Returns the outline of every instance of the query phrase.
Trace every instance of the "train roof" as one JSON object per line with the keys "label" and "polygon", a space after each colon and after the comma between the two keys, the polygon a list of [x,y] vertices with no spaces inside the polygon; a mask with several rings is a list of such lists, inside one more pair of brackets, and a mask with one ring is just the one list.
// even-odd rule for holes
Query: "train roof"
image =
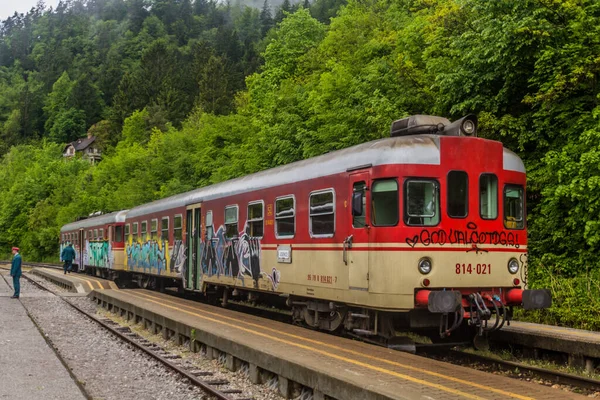
{"label": "train roof", "polygon": [[[176,195],[132,208],[127,214],[128,218],[159,212],[169,209],[237,194],[331,175],[344,172],[362,166],[374,166],[392,164],[422,164],[439,165],[441,157],[440,152],[440,135],[419,135],[411,136],[390,137],[361,144],[308,159],[288,164]],[[504,169],[525,172],[524,165],[518,156],[509,150],[504,149]],[[473,138],[470,140],[487,140]]]}
{"label": "train roof", "polygon": [[128,210],[119,211],[110,213],[84,219],[71,223],[65,225],[61,228],[61,232],[71,231],[91,227],[109,224],[113,223],[124,222]]}

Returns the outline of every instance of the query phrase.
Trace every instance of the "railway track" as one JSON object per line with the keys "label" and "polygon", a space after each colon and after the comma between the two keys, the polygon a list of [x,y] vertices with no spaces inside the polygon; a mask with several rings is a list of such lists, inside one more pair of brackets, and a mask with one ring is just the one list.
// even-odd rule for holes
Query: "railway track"
{"label": "railway track", "polygon": [[[236,389],[228,389],[220,390],[216,387],[226,385],[230,382],[222,379],[212,380],[208,379],[214,373],[200,370],[188,370],[181,368],[170,360],[179,357],[167,353],[161,348],[135,333],[127,327],[122,327],[112,320],[105,318],[99,318],[93,315],[55,293],[35,280],[24,274],[23,276],[30,282],[42,290],[55,294],[71,307],[91,320],[98,324],[118,338],[143,352],[183,377],[187,378],[193,385],[197,386],[213,397],[220,400],[252,400],[252,398],[236,397],[231,396],[235,394],[241,394],[243,391]],[[198,377],[207,377],[205,380]],[[32,265],[31,262],[26,265]]]}
{"label": "railway track", "polygon": [[[431,357],[441,359],[462,365],[469,364],[478,364],[485,367],[489,370],[505,371],[513,374],[518,370],[518,374],[525,375],[532,378],[537,378],[555,384],[566,385],[590,391],[600,391],[600,380],[593,379],[581,376],[543,368],[525,364],[448,348],[448,346],[428,345],[416,345],[417,354],[427,357]],[[283,321],[284,315],[260,308],[256,308],[243,303],[231,301],[230,308],[243,312],[248,312],[250,308],[260,316],[270,318],[272,314],[276,320]],[[62,269],[62,266],[56,264],[34,263],[25,263],[24,265],[35,267],[46,267],[56,269]],[[182,295],[168,291],[167,292],[177,297],[182,297]],[[125,336],[125,340],[129,339],[124,335],[117,331],[115,334],[119,336]],[[77,307],[65,300],[70,306]],[[96,320],[97,318],[87,315],[92,319]],[[113,322],[108,320],[107,325]],[[77,311],[85,313],[82,309]],[[103,324],[102,320],[96,322]],[[112,330],[110,326],[106,329]]]}
{"label": "railway track", "polygon": [[[512,361],[504,360],[498,358],[452,349],[446,351],[443,357],[452,362],[457,362],[461,365],[468,364],[479,364],[493,370],[502,371],[538,378],[555,384],[571,386],[591,391],[600,391],[600,381],[585,377],[547,369]],[[428,353],[433,356],[435,353]]]}

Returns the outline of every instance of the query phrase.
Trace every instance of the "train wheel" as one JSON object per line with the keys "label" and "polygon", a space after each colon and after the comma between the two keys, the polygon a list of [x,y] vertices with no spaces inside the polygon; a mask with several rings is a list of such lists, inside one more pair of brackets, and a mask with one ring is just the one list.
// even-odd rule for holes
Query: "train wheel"
{"label": "train wheel", "polygon": [[311,302],[307,305],[304,305],[300,310],[296,310],[295,314],[302,315],[305,324],[309,327],[315,329],[319,329],[329,331],[336,331],[342,324],[346,317],[347,311],[346,307],[336,307],[332,310],[328,304]]}
{"label": "train wheel", "polygon": [[489,350],[490,346],[489,341],[487,336],[477,335],[475,335],[473,339],[473,345],[476,350],[485,351]]}

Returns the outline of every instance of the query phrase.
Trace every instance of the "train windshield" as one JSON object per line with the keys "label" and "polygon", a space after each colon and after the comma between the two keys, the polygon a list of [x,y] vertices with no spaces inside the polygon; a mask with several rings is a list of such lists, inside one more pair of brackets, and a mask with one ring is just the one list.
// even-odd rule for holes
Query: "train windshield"
{"label": "train windshield", "polygon": [[504,224],[507,229],[523,229],[524,225],[524,191],[522,186],[512,185],[506,185],[504,191]]}
{"label": "train windshield", "polygon": [[438,224],[440,220],[439,213],[439,183],[435,180],[412,179],[405,182],[405,221],[407,225],[418,226],[433,226]]}

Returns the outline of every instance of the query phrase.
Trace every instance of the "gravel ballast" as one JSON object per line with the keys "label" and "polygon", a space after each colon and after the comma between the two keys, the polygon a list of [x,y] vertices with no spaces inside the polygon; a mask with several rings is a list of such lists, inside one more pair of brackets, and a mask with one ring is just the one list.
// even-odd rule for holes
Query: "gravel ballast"
{"label": "gravel ballast", "polygon": [[[140,399],[202,399],[210,397],[176,373],[134,347],[123,342],[97,324],[70,307],[60,298],[45,292],[23,279],[24,295],[21,300],[38,325],[60,354],[79,381],[92,398],[111,399],[135,398]],[[227,370],[215,360],[208,360],[201,355],[185,352],[185,347],[175,346],[173,342],[156,343],[166,350],[183,356],[179,363],[190,370],[208,371],[213,373],[210,379],[227,379],[231,384],[225,387],[241,389],[243,398],[253,398],[257,400],[273,400],[282,399],[277,392],[264,385],[253,385],[242,372],[233,373]],[[85,297],[70,297],[66,300],[89,312],[95,312],[98,308],[94,302]],[[56,293],[60,292],[56,286],[46,281],[35,279]],[[152,339],[149,333],[140,333]],[[160,342],[158,337],[151,341]]]}

